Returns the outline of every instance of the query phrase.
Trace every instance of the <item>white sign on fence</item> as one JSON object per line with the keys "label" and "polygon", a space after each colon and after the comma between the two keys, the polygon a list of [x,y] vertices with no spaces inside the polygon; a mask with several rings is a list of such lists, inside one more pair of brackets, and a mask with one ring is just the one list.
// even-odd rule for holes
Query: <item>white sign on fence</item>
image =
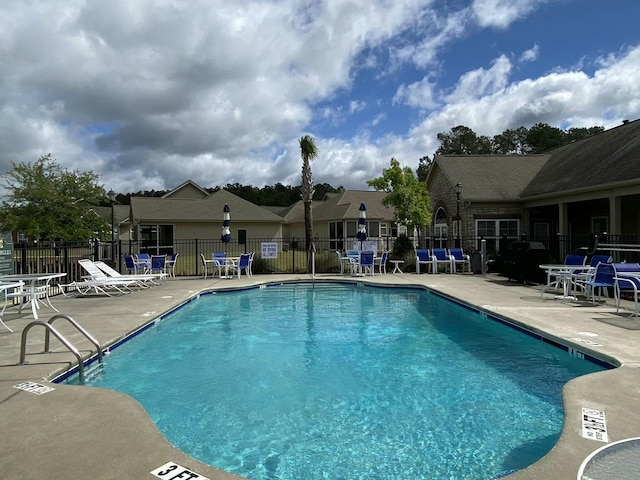
{"label": "white sign on fence", "polygon": [[261,245],[261,252],[262,250],[261,257],[264,259],[276,259],[278,256],[278,244],[274,242],[262,242]]}
{"label": "white sign on fence", "polygon": [[359,240],[355,240],[353,243],[353,248],[354,250],[365,251],[373,251],[375,256],[377,253],[378,242],[374,240],[375,241],[367,241],[367,240],[360,242]]}

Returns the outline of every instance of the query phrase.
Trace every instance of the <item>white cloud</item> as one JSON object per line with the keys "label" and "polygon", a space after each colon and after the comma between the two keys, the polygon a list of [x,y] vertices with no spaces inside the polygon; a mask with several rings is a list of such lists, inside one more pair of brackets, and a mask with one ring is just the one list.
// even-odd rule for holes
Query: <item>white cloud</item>
{"label": "white cloud", "polygon": [[400,103],[422,109],[431,109],[436,107],[436,102],[434,99],[434,89],[436,86],[434,83],[430,82],[428,78],[423,78],[421,81],[408,85],[401,84],[393,98],[393,104]]}
{"label": "white cloud", "polygon": [[511,63],[507,57],[503,55],[494,60],[490,68],[486,70],[482,68],[468,72],[461,77],[455,89],[446,99],[447,103],[458,103],[463,101],[468,98],[478,98],[503,92],[508,83],[509,75],[512,69]]}
{"label": "white cloud", "polygon": [[[600,126],[610,128],[621,123],[621,119],[634,119],[640,117],[640,85],[636,80],[640,75],[640,45],[619,56],[609,58],[605,68],[598,69],[592,77],[580,71],[553,73],[541,77],[514,82],[499,89],[487,88],[494,81],[492,75],[481,75],[492,71],[474,72],[461,78],[453,95],[448,98],[447,103],[443,108],[433,113],[409,133],[410,152],[415,152],[415,145],[421,145],[431,156],[439,145],[436,139],[437,133],[447,131],[457,125],[466,125],[478,134],[492,136],[509,128],[528,127],[541,122],[553,125],[565,124],[566,128]],[[505,66],[497,69],[498,84],[505,82],[498,72],[507,72]],[[494,67],[505,61],[498,59]]]}
{"label": "white cloud", "polygon": [[[87,0],[51,0],[47,2],[0,2],[0,65],[0,172],[10,169],[10,162],[32,162],[49,151],[65,167],[95,171],[106,186],[122,192],[173,188],[189,178],[206,187],[236,182],[258,186],[279,182],[297,185],[300,179],[299,137],[307,132],[315,136],[322,156],[313,165],[315,181],[366,189],[366,180],[379,175],[392,156],[415,167],[419,158],[438,149],[436,134],[463,123],[481,134],[493,135],[509,128],[541,122],[575,126],[612,125],[639,116],[640,47],[601,56],[595,64],[586,55],[537,78],[514,80],[514,66],[506,55],[495,54],[493,61],[463,72],[451,83],[446,85],[449,49],[479,28],[505,28],[545,3],[540,0],[476,0],[458,7],[429,0],[377,0],[355,3],[351,0],[327,0],[323,2],[287,0],[192,0],[186,3],[169,0],[114,0],[107,3]],[[519,62],[541,63],[543,53],[537,44],[518,57]],[[396,118],[414,124],[393,129]],[[592,69],[590,76],[575,65],[578,61]],[[373,133],[390,124],[393,134]],[[337,133],[320,135],[321,127]],[[356,113],[360,123],[350,125]]]}
{"label": "white cloud", "polygon": [[526,16],[537,7],[541,4],[546,3],[547,0],[474,0],[471,7],[477,19],[478,23],[481,27],[490,27],[505,28],[515,21]]}
{"label": "white cloud", "polygon": [[539,45],[535,44],[532,48],[525,51],[520,55],[519,62],[531,62],[535,61],[538,57],[540,53],[540,49]]}

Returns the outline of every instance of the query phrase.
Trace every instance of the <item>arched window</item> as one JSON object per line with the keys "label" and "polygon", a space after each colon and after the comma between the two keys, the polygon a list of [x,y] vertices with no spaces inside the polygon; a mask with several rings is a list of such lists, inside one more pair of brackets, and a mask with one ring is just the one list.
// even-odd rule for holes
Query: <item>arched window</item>
{"label": "arched window", "polygon": [[436,211],[434,218],[434,236],[437,238],[447,238],[448,234],[447,216],[445,211],[443,207],[439,207]]}

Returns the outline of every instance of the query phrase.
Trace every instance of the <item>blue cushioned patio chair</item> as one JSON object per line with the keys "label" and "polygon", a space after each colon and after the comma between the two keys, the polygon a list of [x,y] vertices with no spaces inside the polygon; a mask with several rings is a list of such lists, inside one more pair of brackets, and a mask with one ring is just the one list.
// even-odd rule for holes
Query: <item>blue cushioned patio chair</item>
{"label": "blue cushioned patio chair", "polygon": [[154,274],[164,274],[166,277],[166,255],[151,255],[151,264],[150,268],[149,273]]}
{"label": "blue cushioned patio chair", "polygon": [[444,266],[445,273],[448,270],[449,273],[453,273],[452,260],[451,256],[447,252],[446,248],[432,248],[433,266],[433,273],[438,273],[440,263]]}
{"label": "blue cushioned patio chair", "polygon": [[340,269],[340,273],[342,276],[345,272],[345,262],[346,262],[342,254],[339,250],[336,250],[336,253],[338,258]]}
{"label": "blue cushioned patio chair", "polygon": [[427,272],[432,269],[434,264],[432,255],[429,249],[416,249],[416,273],[419,274],[420,272],[420,265],[423,264],[427,265]]}
{"label": "blue cushioned patio chair", "polygon": [[172,277],[175,277],[175,268],[179,254],[180,253],[173,253],[169,259],[167,259],[165,266],[167,274]]}
{"label": "blue cushioned patio chair", "polygon": [[145,272],[148,272],[151,267],[151,256],[147,253],[140,253],[135,256],[136,260],[136,264],[143,267]]}
{"label": "blue cushioned patio chair", "polygon": [[375,274],[374,269],[374,257],[375,255],[373,251],[364,251],[360,253],[360,257],[358,267],[360,274],[365,275],[368,273],[372,276]]}
{"label": "blue cushioned patio chair", "polygon": [[238,263],[230,266],[230,267],[235,273],[236,271],[239,279],[243,269],[248,277],[252,276],[251,275],[250,270],[251,253],[247,253],[245,254],[241,254],[239,258]]}
{"label": "blue cushioned patio chair", "polygon": [[145,267],[142,265],[138,265],[135,260],[133,256],[129,255],[124,255],[125,266],[129,274],[141,274],[145,272]]}
{"label": "blue cushioned patio chair", "polygon": [[457,270],[457,265],[462,265],[462,273],[464,273],[466,267],[467,272],[471,273],[471,265],[470,256],[466,254],[462,248],[449,248],[449,254],[452,260],[452,266],[454,274]]}
{"label": "blue cushioned patio chair", "polygon": [[[574,279],[573,276],[569,277],[565,277],[564,274],[558,275],[556,270],[547,270],[547,287],[552,288],[561,288],[563,282],[567,279],[576,285],[582,285],[573,282]],[[586,265],[587,255],[567,255],[564,261],[564,265],[578,266],[582,265]],[[585,271],[589,268],[585,266],[585,270],[577,270],[573,273],[580,273]]]}
{"label": "blue cushioned patio chair", "polygon": [[217,267],[214,263],[213,260],[206,260],[205,256],[201,253],[200,255],[201,263],[203,270],[205,280],[210,273],[212,275],[210,276],[215,276],[215,272]]}
{"label": "blue cushioned patio chair", "polygon": [[378,268],[380,275],[388,273],[386,271],[386,265],[388,257],[388,251],[383,251],[383,252],[381,256],[382,257],[374,258],[374,270],[376,265]]}
{"label": "blue cushioned patio chair", "polygon": [[595,271],[595,267],[600,263],[613,263],[613,258],[609,255],[594,255],[591,259],[588,267],[584,270],[579,270],[572,273],[572,280],[577,286],[581,287],[584,282],[589,280],[593,278]]}
{"label": "blue cushioned patio chair", "polygon": [[252,271],[252,267],[255,255],[255,252],[250,252],[249,267],[248,273],[251,278],[253,275]]}
{"label": "blue cushioned patio chair", "polygon": [[631,316],[640,316],[639,298],[638,297],[640,290],[640,264],[636,263],[616,263],[611,265],[613,265],[615,273],[614,277],[615,285],[616,313],[620,308],[620,303],[622,294],[626,294],[629,295],[634,303],[634,311]]}
{"label": "blue cushioned patio chair", "polygon": [[595,273],[592,279],[582,282],[585,288],[587,300],[591,297],[592,303],[596,304],[595,294],[598,289],[598,302],[603,294],[608,298],[608,289],[615,286],[614,276],[615,278],[615,271],[612,263],[601,263],[596,266]]}

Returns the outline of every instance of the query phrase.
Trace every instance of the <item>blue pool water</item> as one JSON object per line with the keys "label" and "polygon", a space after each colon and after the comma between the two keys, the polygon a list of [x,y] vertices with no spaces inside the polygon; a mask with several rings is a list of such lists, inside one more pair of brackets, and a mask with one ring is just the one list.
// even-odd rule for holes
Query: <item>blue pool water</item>
{"label": "blue pool water", "polygon": [[527,466],[546,454],[560,436],[563,420],[561,388],[569,379],[603,368],[516,331],[481,314],[423,290],[378,288],[344,285],[284,285],[258,289],[203,295],[112,352],[103,368],[86,383],[125,392],[138,400],[171,443],[207,464],[256,480],[271,479],[489,479]]}

